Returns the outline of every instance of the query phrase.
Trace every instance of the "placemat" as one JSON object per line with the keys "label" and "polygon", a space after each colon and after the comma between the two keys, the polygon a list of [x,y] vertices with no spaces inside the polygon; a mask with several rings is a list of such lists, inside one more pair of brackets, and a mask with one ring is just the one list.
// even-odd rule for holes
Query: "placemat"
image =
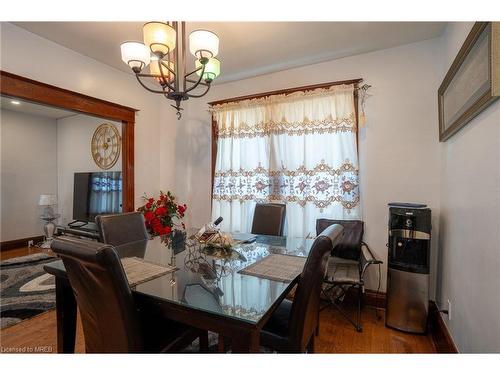
{"label": "placemat", "polygon": [[270,254],[270,255],[258,261],[239,271],[239,273],[268,279],[276,281],[289,282],[293,280],[302,272],[306,259],[305,257],[277,254]]}
{"label": "placemat", "polygon": [[136,257],[130,257],[126,258],[122,258],[121,261],[127,277],[130,286],[132,287],[136,285],[150,280],[168,273],[172,272],[177,268],[170,266],[165,266],[152,263],[148,262]]}

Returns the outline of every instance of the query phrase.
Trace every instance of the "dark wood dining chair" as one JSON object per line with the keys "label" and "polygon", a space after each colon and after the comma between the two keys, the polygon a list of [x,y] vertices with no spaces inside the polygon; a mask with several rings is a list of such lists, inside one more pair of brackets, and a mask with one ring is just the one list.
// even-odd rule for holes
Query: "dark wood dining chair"
{"label": "dark wood dining chair", "polygon": [[208,344],[208,336],[205,332],[155,316],[139,310],[136,304],[121,262],[113,246],[91,241],[70,237],[61,236],[52,242],[51,248],[62,260],[66,269],[77,303],[81,316],[87,353],[148,353],[171,352],[182,350],[198,337],[200,338],[200,349],[206,351]]}
{"label": "dark wood dining chair", "polygon": [[100,239],[102,243],[118,246],[133,242],[150,239],[146,228],[143,214],[139,212],[131,212],[126,213],[107,215],[100,215],[96,216],[95,221],[100,235]]}
{"label": "dark wood dining chair", "polygon": [[272,203],[260,204],[262,203],[257,203],[255,208],[252,226],[252,234],[265,235],[282,236],[285,222],[286,206],[285,204]]}
{"label": "dark wood dining chair", "polygon": [[319,316],[320,295],[324,275],[326,270],[328,259],[332,249],[340,240],[343,234],[343,227],[339,225],[332,225],[324,230],[314,241],[301,274],[293,301],[285,300],[280,304],[262,330],[260,338],[260,345],[282,353],[300,353],[304,352],[313,353],[316,330],[318,326]]}

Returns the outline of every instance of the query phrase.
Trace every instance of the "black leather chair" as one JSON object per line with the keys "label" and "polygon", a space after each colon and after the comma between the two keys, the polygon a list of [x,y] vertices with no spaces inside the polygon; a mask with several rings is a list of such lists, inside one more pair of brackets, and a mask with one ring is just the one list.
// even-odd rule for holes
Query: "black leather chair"
{"label": "black leather chair", "polygon": [[137,307],[124,270],[115,249],[111,245],[107,245],[97,242],[62,236],[52,242],[51,248],[63,260],[77,303],[81,316],[87,353],[134,353],[138,352],[151,353],[182,350],[196,338],[200,337],[200,349],[206,350],[208,337],[206,332],[192,328],[140,311]]}
{"label": "black leather chair", "polygon": [[324,275],[326,270],[328,259],[332,249],[339,241],[343,234],[343,227],[339,225],[332,225],[326,229],[317,237],[312,246],[299,281],[293,302],[285,299],[276,310],[261,331],[260,344],[278,352],[288,353],[307,352],[314,353],[314,340],[319,318],[320,294]]}
{"label": "black leather chair", "polygon": [[119,246],[128,243],[149,239],[149,235],[146,228],[143,214],[139,212],[129,212],[131,213],[126,213],[107,215],[100,215],[96,216],[95,220],[99,233],[101,242],[115,246]]}
{"label": "black leather chair", "polygon": [[[361,310],[364,288],[364,278],[367,268],[373,264],[381,264],[382,261],[377,260],[368,246],[363,240],[364,228],[364,222],[359,220],[346,220],[318,219],[316,223],[316,229],[317,233],[321,233],[324,229],[332,225],[337,224],[342,225],[345,230],[343,238],[332,250],[331,256],[329,260],[328,267],[324,282],[326,286],[323,290],[323,299],[328,300],[328,304],[322,307],[322,309],[330,305],[335,306],[344,317],[355,327],[358,332],[362,332],[361,317]],[[355,322],[342,307],[341,304],[347,292],[352,288],[357,289],[357,317]]]}
{"label": "black leather chair", "polygon": [[257,203],[255,208],[252,226],[252,234],[282,236],[285,221],[286,205],[274,203],[262,204]]}

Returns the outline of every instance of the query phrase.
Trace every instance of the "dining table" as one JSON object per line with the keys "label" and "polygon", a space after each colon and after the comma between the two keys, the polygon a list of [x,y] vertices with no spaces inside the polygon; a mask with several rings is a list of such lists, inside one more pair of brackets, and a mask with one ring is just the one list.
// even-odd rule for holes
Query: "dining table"
{"label": "dining table", "polygon": [[[275,310],[296,284],[300,275],[289,281],[279,281],[264,277],[239,273],[241,270],[271,254],[282,254],[306,257],[314,239],[256,235],[252,243],[236,243],[228,250],[223,251],[199,244],[191,235],[196,231],[192,228],[181,240],[167,243],[158,237],[147,240],[136,241],[115,247],[120,259],[135,257],[154,264],[175,267],[173,271],[131,287],[138,309],[187,325],[216,333],[230,342],[232,352],[239,353],[259,352],[260,332]],[[46,272],[55,276],[57,329],[57,352],[62,353],[74,353],[77,321],[77,304],[63,263],[60,259],[43,266]]]}

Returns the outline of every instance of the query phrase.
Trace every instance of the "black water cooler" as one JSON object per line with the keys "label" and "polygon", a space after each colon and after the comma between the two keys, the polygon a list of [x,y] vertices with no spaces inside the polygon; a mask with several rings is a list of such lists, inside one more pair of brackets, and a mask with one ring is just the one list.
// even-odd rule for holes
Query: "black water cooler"
{"label": "black water cooler", "polygon": [[431,229],[431,210],[424,205],[402,204],[389,204],[389,224],[387,298],[386,315],[386,326],[412,333],[425,333],[427,324],[429,292],[430,247]]}

